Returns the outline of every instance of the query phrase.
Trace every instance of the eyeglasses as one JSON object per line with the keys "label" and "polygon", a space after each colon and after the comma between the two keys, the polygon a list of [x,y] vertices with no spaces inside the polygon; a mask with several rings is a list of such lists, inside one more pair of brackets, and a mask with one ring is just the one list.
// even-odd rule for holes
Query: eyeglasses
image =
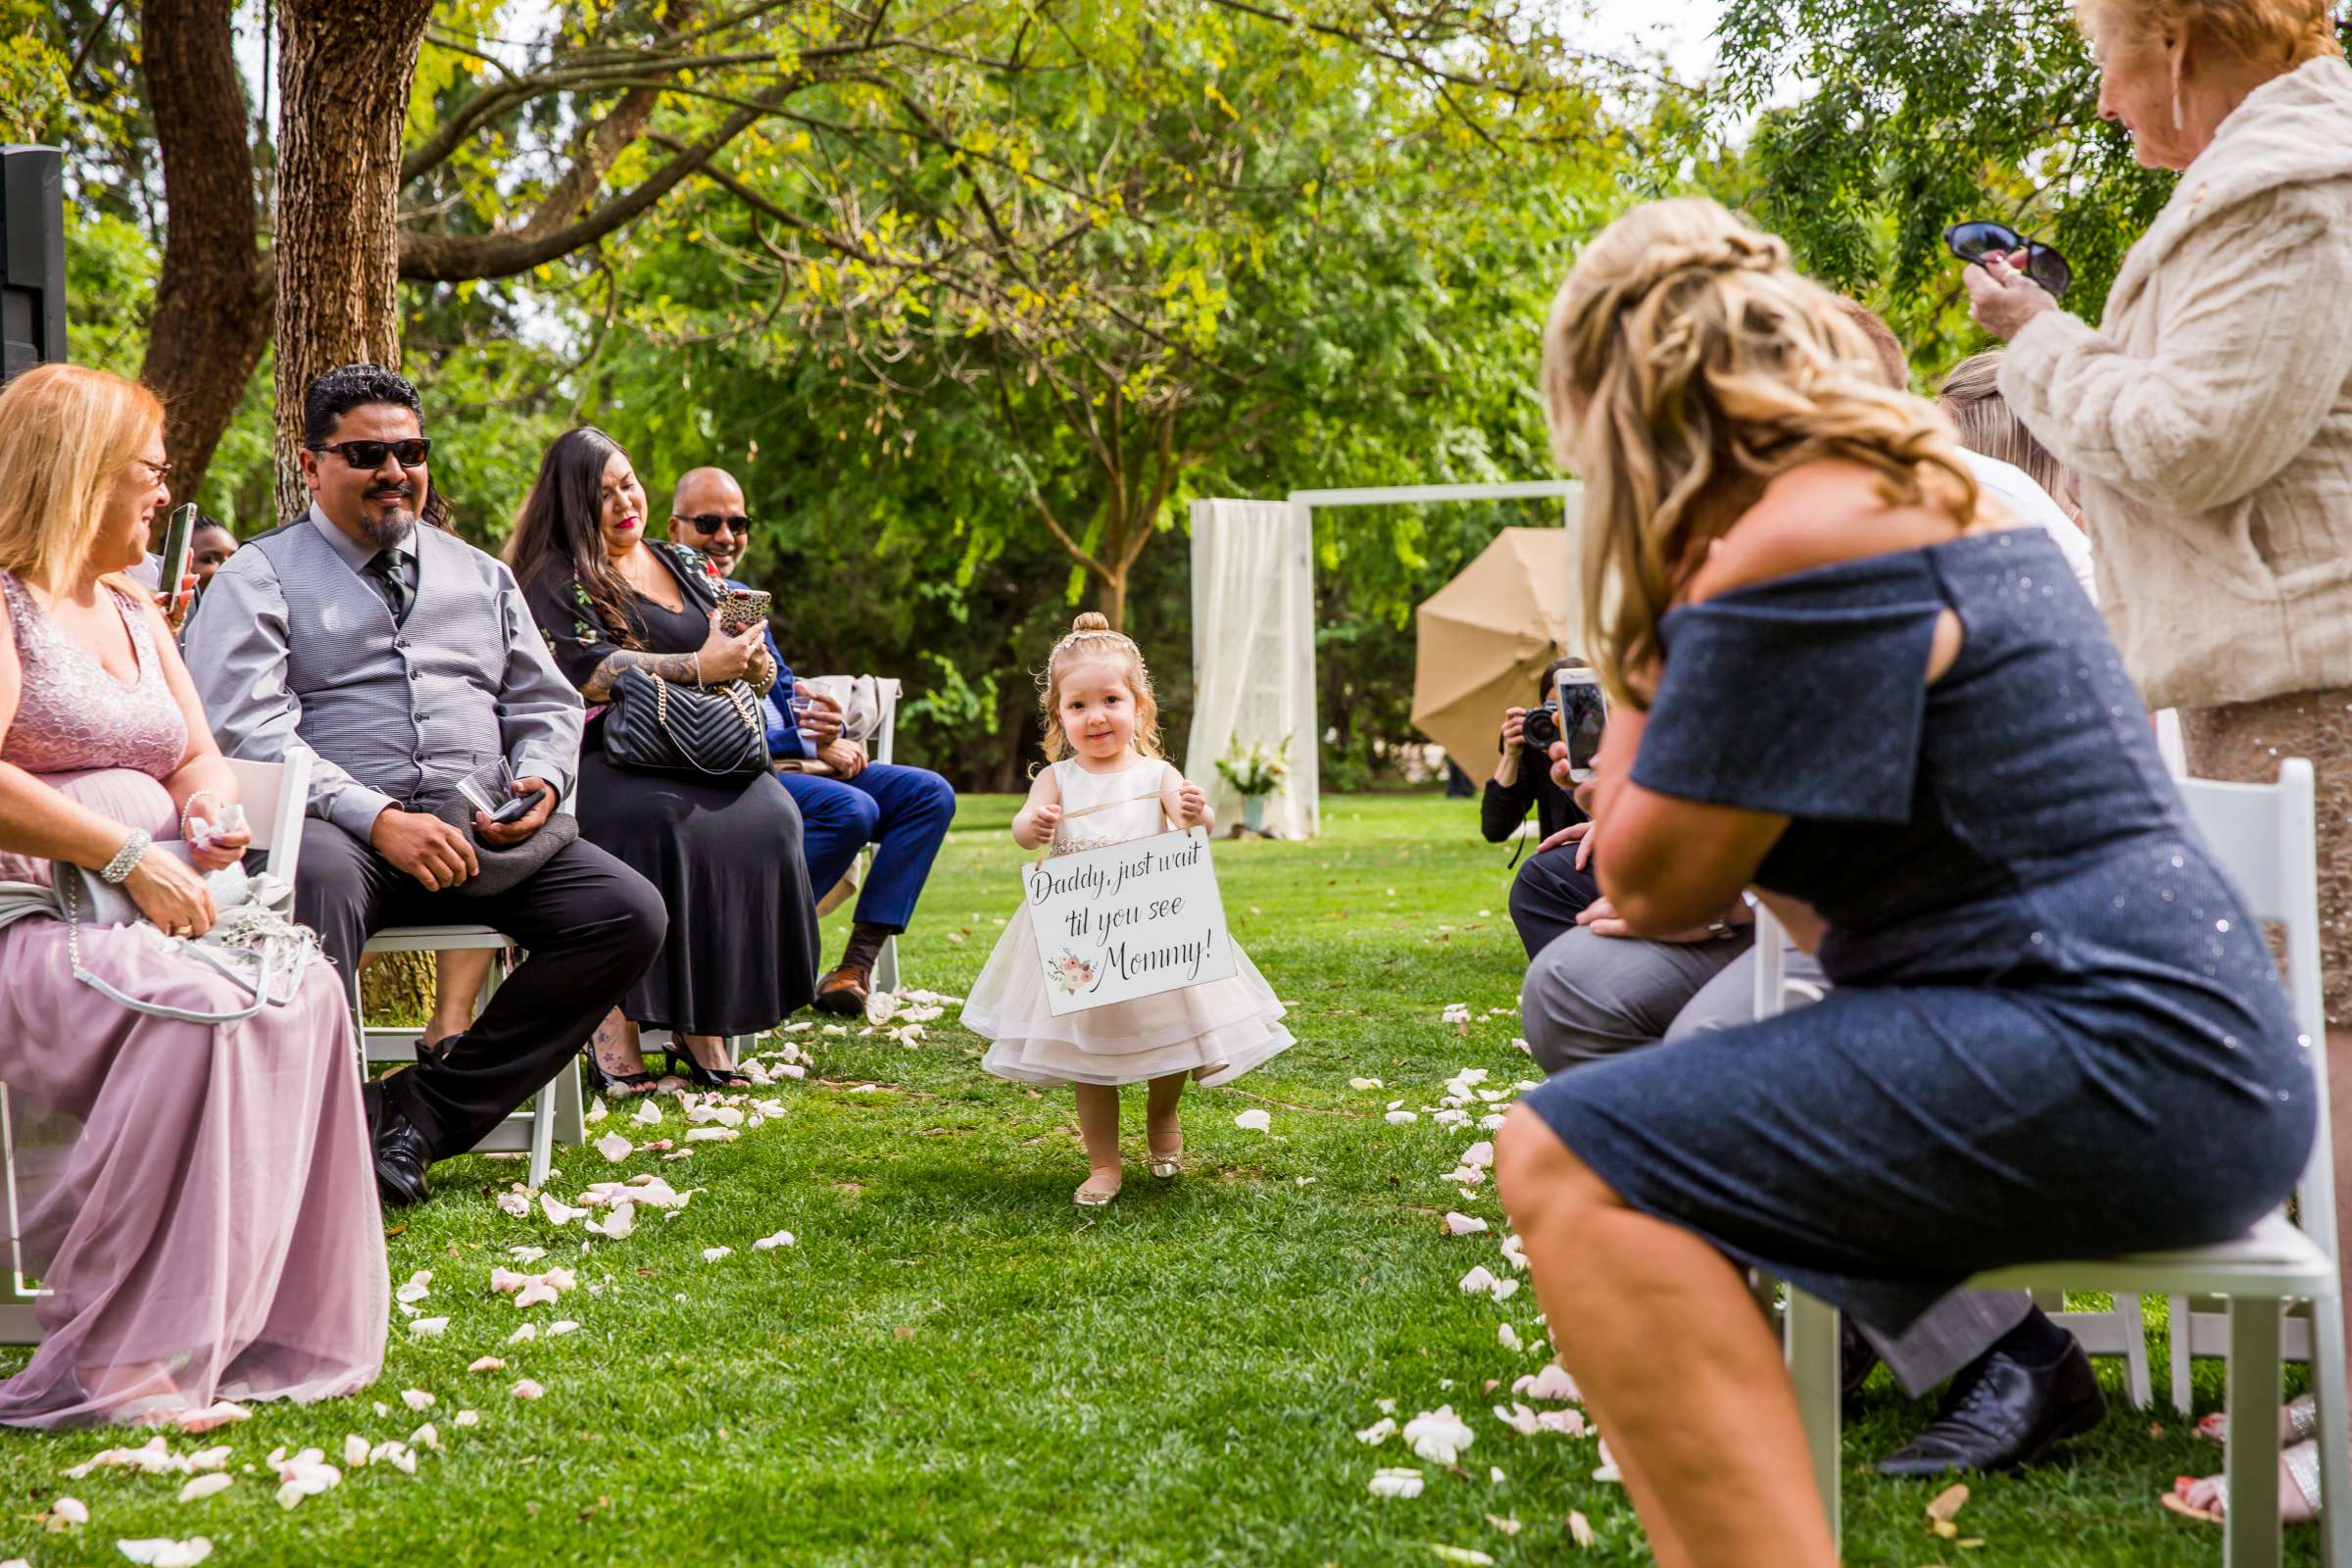
{"label": "eyeglasses", "polygon": [[351,468],[365,470],[380,468],[388,455],[394,457],[403,467],[418,467],[426,463],[432,444],[429,439],[418,437],[390,442],[374,440],[358,440],[312,445],[313,452],[336,452]]}
{"label": "eyeglasses", "polygon": [[673,514],[673,520],[686,523],[699,533],[707,536],[713,535],[724,529],[730,528],[740,536],[747,537],[752,521],[747,515],[700,514],[689,516]]}
{"label": "eyeglasses", "polygon": [[167,484],[172,471],[172,465],[168,462],[158,464],[142,458],[132,460],[150,471],[152,483],[159,486]]}
{"label": "eyeglasses", "polygon": [[2025,254],[2024,274],[2056,298],[2064,296],[2072,282],[2071,266],[2055,248],[2028,239],[2006,224],[1990,220],[1974,220],[1954,224],[1945,230],[1946,243],[1953,254],[1967,263],[1982,263],[1987,255],[1998,252],[2013,258],[2020,252]]}

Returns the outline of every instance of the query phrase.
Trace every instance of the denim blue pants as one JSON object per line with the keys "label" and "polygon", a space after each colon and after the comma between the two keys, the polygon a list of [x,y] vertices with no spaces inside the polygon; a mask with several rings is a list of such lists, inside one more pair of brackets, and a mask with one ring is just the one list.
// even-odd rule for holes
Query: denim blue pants
{"label": "denim blue pants", "polygon": [[804,852],[812,889],[820,900],[850,867],[858,852],[868,844],[876,845],[876,858],[857,903],[856,920],[906,930],[955,812],[955,791],[942,776],[925,769],[874,762],[849,781],[789,771],[778,775],[798,806],[804,819]]}

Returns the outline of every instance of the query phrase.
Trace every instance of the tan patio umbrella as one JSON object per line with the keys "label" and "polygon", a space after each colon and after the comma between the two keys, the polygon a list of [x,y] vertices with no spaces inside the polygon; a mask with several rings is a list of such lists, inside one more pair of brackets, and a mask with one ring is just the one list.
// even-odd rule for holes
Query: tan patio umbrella
{"label": "tan patio umbrella", "polygon": [[1573,534],[1561,527],[1506,527],[1462,572],[1416,609],[1417,663],[1412,722],[1450,755],[1475,781],[1491,773],[1504,708],[1532,705],[1543,668],[1556,658],[1581,652],[1580,595],[1574,578]]}

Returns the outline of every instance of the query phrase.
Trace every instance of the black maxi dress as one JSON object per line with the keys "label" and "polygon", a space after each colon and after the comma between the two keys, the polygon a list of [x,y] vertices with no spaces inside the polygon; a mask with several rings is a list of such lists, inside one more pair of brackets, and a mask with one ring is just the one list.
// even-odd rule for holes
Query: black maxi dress
{"label": "black maxi dress", "polygon": [[[623,1002],[623,1014],[641,1025],[703,1035],[753,1035],[768,1029],[811,1001],[819,966],[817,917],[803,850],[803,821],[794,801],[772,773],[726,779],[621,769],[605,760],[601,707],[591,706],[583,742],[576,808],[581,837],[618,858],[653,883],[665,900],[670,925],[663,950]],[[637,651],[689,655],[706,644],[719,587],[704,557],[687,547],[648,540],[646,544],[677,582],[683,609],[674,611],[640,596],[631,598],[628,629]],[[577,687],[623,645],[567,567],[557,567],[525,586],[526,598],[561,669]]]}

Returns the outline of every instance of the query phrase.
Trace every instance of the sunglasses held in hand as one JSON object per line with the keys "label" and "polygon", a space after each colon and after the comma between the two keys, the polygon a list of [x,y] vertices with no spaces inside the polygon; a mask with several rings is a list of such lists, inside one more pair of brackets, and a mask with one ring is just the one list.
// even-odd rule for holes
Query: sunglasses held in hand
{"label": "sunglasses held in hand", "polygon": [[2062,298],[2072,284],[2071,266],[2056,249],[2022,235],[2008,225],[1992,220],[1972,220],[1951,225],[1945,232],[1946,245],[1957,258],[1972,264],[1982,264],[1989,254],[2002,254],[2029,278],[2056,298]]}

